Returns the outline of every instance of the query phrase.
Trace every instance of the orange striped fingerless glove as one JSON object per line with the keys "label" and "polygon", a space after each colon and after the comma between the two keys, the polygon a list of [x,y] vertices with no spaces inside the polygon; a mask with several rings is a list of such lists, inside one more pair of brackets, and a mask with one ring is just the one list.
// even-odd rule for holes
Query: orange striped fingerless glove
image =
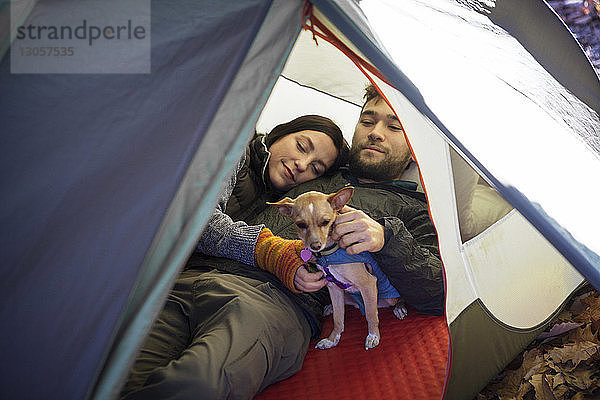
{"label": "orange striped fingerless glove", "polygon": [[254,256],[256,265],[265,270],[270,272],[276,276],[293,292],[300,293],[294,286],[294,277],[298,268],[304,264],[299,255],[300,252],[305,246],[301,240],[287,240],[273,235],[271,231],[267,228],[263,228],[259,234],[255,249]]}

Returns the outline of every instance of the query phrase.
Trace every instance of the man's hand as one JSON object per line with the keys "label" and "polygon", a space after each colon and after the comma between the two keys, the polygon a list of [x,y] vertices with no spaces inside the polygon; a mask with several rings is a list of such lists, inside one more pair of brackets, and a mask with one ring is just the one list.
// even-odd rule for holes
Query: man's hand
{"label": "man's hand", "polygon": [[313,292],[318,290],[322,288],[327,284],[327,280],[323,279],[323,273],[320,271],[313,273],[309,272],[303,265],[296,272],[294,278],[294,284],[297,290],[305,292]]}
{"label": "man's hand", "polygon": [[364,251],[375,252],[380,251],[385,243],[383,226],[371,218],[362,211],[353,208],[346,205],[339,213],[336,219],[334,229],[331,237],[339,242],[340,247],[345,248],[348,254],[357,254]]}

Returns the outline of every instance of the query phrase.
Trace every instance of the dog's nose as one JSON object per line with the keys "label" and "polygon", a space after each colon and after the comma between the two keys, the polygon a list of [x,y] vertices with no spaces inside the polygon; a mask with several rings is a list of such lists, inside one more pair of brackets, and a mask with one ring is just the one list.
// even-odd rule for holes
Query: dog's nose
{"label": "dog's nose", "polygon": [[315,243],[311,243],[310,247],[312,247],[310,248],[316,251],[320,249],[321,247],[321,243],[317,242],[313,242]]}

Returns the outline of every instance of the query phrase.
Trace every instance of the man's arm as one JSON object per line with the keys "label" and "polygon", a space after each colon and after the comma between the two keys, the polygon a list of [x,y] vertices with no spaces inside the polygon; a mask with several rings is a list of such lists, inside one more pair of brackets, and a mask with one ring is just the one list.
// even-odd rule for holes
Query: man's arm
{"label": "man's arm", "polygon": [[375,221],[362,211],[346,206],[336,221],[336,226],[334,230],[334,238],[339,239],[340,246],[345,248],[350,253],[355,254],[362,251],[370,251],[392,283],[408,303],[422,313],[438,315],[443,314],[444,306],[444,295],[442,269],[442,265],[438,255],[437,236],[425,208],[412,212],[408,230],[402,219],[395,217],[385,217]]}

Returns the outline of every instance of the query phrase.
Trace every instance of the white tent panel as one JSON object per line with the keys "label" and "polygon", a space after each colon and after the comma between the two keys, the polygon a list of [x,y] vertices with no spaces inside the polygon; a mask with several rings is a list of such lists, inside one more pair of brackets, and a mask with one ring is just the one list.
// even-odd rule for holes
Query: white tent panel
{"label": "white tent panel", "polygon": [[[365,86],[369,83],[366,78],[350,59],[334,46],[323,39],[316,37],[316,43],[310,31],[302,31],[297,41],[282,73],[283,76],[307,86],[313,87],[330,94],[358,105],[362,105],[362,100]],[[320,16],[324,21],[326,17]],[[345,44],[350,45],[346,40]]]}
{"label": "white tent panel", "polygon": [[[318,37],[314,40],[312,32],[303,30],[298,37],[290,55],[257,124],[257,131],[268,132],[276,125],[306,114],[317,114],[330,118],[339,125],[347,141],[351,143],[355,125],[358,120],[364,89],[369,81],[348,57],[327,41]],[[328,21],[319,12],[321,20]]]}
{"label": "white tent panel", "polygon": [[305,87],[280,77],[273,90],[257,124],[257,131],[263,133],[269,132],[277,125],[291,120],[302,115],[311,114],[318,114],[332,119],[341,129],[347,141],[351,142],[355,126],[360,113],[360,107],[356,105],[310,88]]}
{"label": "white tent panel", "polygon": [[519,328],[532,328],[545,321],[582,281],[582,277],[540,233],[514,209],[504,218],[464,245],[466,255],[473,278],[478,296],[495,318],[508,325]]}

